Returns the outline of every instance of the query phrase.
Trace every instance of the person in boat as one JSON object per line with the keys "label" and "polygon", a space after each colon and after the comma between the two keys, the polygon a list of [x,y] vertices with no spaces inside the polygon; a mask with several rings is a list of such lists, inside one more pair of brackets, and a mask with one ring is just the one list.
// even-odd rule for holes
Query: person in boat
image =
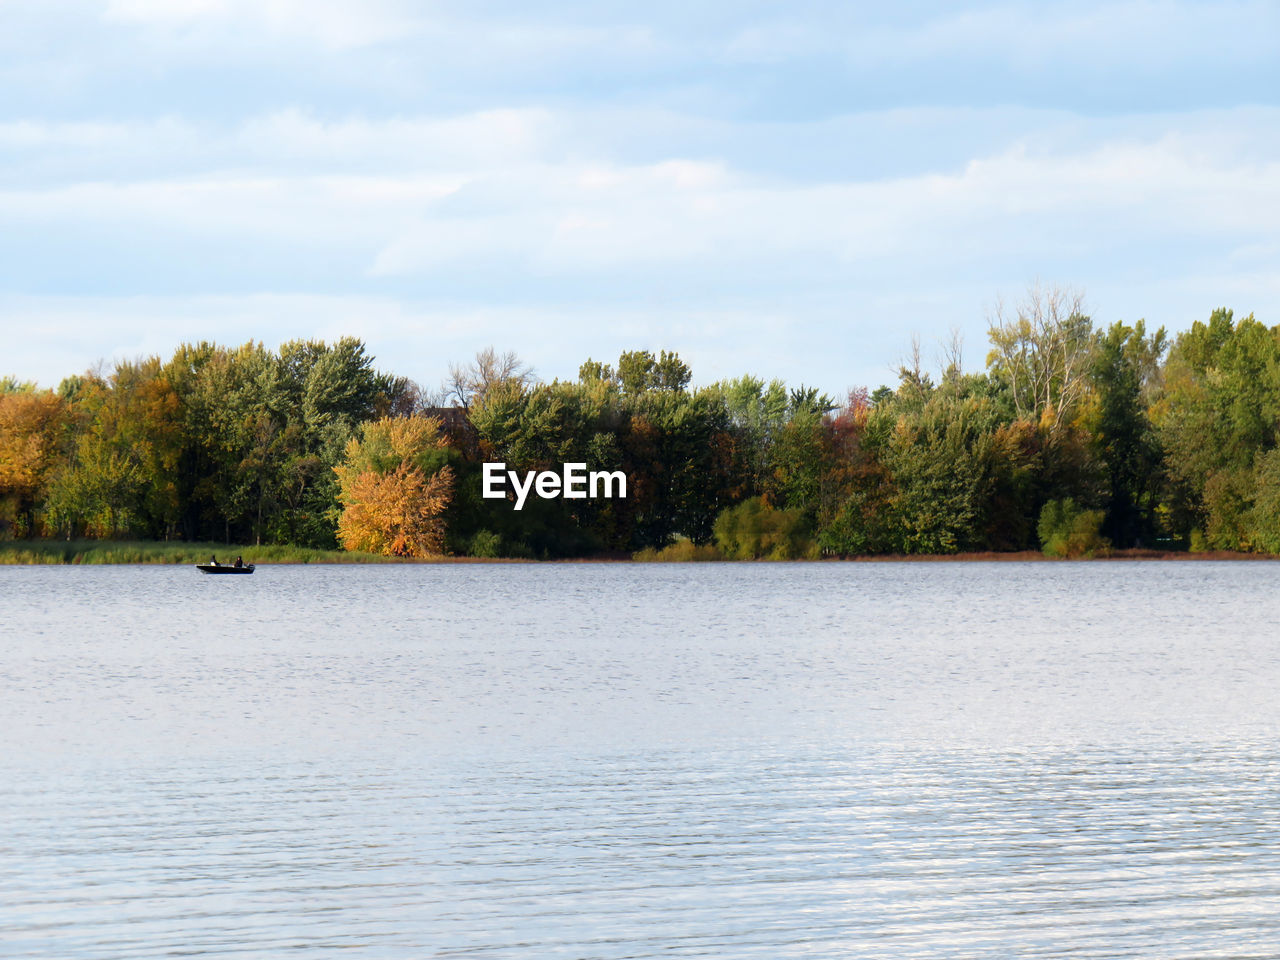
{"label": "person in boat", "polygon": [[234,562],[234,568],[242,568],[244,565],[240,556],[237,556]]}
{"label": "person in boat", "polygon": [[219,565],[215,555],[211,555],[211,562],[210,560],[211,565],[215,566]]}

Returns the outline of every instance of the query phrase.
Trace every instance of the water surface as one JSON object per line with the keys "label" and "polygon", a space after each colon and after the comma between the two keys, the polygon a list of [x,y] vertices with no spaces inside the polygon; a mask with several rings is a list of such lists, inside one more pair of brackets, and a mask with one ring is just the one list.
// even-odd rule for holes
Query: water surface
{"label": "water surface", "polygon": [[0,954],[21,957],[275,956],[468,957],[1255,957],[1280,955],[1280,763],[1275,565],[1202,563],[554,565],[263,567],[251,578],[216,578],[173,567],[0,567]]}

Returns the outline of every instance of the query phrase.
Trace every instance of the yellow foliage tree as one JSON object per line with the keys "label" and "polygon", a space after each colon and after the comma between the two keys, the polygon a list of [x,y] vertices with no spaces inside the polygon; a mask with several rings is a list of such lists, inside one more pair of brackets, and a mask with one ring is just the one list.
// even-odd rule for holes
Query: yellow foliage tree
{"label": "yellow foliage tree", "polygon": [[445,522],[444,513],[452,499],[453,473],[447,463],[447,440],[441,435],[439,419],[416,416],[382,419],[365,425],[359,438],[352,439],[345,450],[344,464],[334,468],[339,480],[342,511],[338,525],[338,538],[345,549],[408,557],[439,555],[444,550]]}
{"label": "yellow foliage tree", "polygon": [[20,536],[33,534],[33,508],[63,452],[60,448],[61,435],[66,425],[67,414],[64,402],[50,391],[24,390],[0,393],[0,530]]}

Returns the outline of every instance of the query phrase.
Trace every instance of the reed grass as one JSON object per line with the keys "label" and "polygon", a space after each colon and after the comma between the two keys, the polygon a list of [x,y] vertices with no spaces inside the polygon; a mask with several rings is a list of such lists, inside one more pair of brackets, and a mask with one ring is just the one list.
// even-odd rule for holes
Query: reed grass
{"label": "reed grass", "polygon": [[645,548],[633,554],[631,559],[641,562],[698,562],[724,560],[724,556],[716,547],[709,545],[696,545],[687,540],[681,540],[660,550]]}
{"label": "reed grass", "polygon": [[81,540],[39,540],[35,541],[0,541],[0,564],[190,564],[206,562],[215,554],[224,564],[239,555],[248,563],[280,564],[405,562],[395,558],[366,553],[317,549],[287,545],[230,545],[221,543]]}

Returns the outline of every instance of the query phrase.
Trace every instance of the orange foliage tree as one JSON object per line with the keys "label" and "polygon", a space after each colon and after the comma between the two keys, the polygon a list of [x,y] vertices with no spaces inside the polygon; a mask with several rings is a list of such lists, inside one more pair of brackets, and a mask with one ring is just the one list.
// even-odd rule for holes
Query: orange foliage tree
{"label": "orange foliage tree", "polygon": [[62,443],[67,421],[66,405],[61,399],[50,391],[17,390],[0,392],[0,531],[16,536],[28,536],[34,532],[34,506],[40,498],[53,470],[63,457]]}
{"label": "orange foliage tree", "polygon": [[450,452],[438,418],[414,417],[386,418],[364,424],[360,437],[349,441],[342,464],[334,469],[340,484],[339,499],[342,509],[338,524],[338,538],[345,549],[408,557],[422,557],[441,554],[444,546],[446,510],[453,494],[453,472],[447,463]]}

